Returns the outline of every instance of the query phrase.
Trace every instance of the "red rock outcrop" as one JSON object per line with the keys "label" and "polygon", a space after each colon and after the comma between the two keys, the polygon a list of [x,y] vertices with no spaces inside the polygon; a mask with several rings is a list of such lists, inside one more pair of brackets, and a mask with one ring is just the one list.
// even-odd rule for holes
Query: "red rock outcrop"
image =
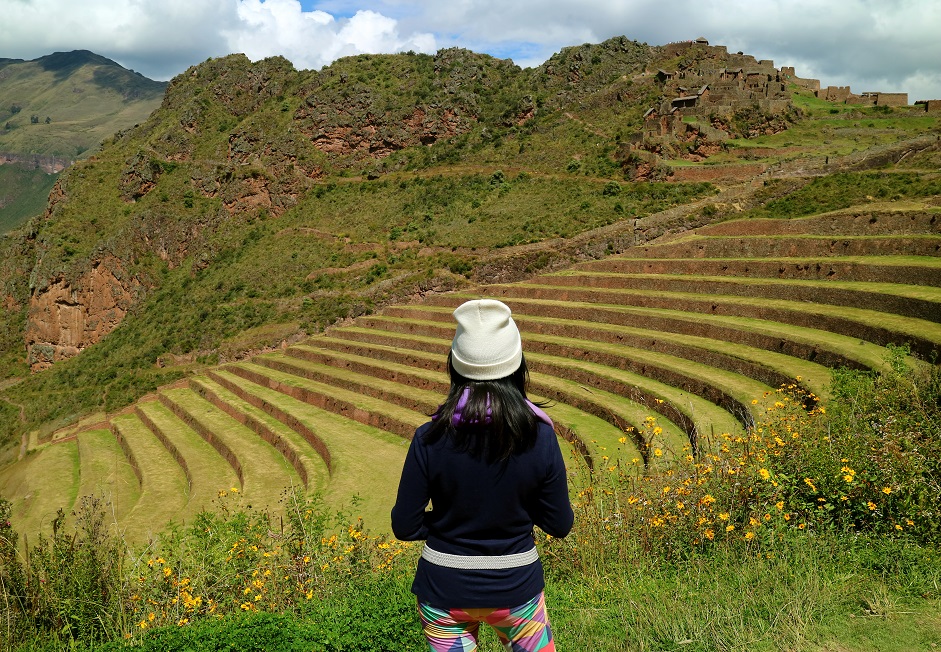
{"label": "red rock outcrop", "polygon": [[50,366],[55,362],[74,356],[86,347],[99,341],[121,322],[134,302],[141,284],[135,278],[128,279],[119,260],[109,256],[97,261],[88,272],[72,284],[61,276],[30,298],[26,335],[29,362],[32,370],[37,371]]}

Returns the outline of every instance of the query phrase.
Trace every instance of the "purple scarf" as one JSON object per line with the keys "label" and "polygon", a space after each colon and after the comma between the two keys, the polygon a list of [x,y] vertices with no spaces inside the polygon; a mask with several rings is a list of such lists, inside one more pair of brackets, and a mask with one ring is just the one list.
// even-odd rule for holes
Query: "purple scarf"
{"label": "purple scarf", "polygon": [[[454,413],[452,419],[452,425],[458,426],[463,423],[462,411],[465,408],[469,398],[470,388],[465,388],[455,407]],[[554,424],[548,415],[540,408],[526,398],[526,403],[539,421],[541,421],[554,428]],[[488,405],[488,413],[484,423],[490,423],[490,411]],[[431,419],[437,419],[437,413]]]}

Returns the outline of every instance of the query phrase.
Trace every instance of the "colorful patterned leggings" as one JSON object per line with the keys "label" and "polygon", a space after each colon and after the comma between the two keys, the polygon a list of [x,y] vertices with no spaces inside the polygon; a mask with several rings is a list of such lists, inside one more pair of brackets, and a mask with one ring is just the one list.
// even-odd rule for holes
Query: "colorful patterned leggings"
{"label": "colorful patterned leggings", "polygon": [[481,609],[440,609],[425,603],[419,603],[418,608],[424,632],[431,652],[477,652],[479,626],[482,621],[491,626],[507,650],[514,652],[555,652],[555,647],[546,612],[544,595],[542,592],[529,601],[515,608]]}

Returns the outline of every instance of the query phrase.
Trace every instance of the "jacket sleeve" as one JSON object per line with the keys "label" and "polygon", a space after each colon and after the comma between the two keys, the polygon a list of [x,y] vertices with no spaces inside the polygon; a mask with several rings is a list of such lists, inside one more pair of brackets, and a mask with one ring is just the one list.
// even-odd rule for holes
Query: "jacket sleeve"
{"label": "jacket sleeve", "polygon": [[565,464],[557,438],[553,432],[548,443],[546,475],[537,500],[537,513],[534,517],[534,523],[546,533],[554,537],[562,538],[568,534],[573,526],[574,516],[569,496]]}
{"label": "jacket sleeve", "polygon": [[425,540],[428,535],[428,530],[424,523],[425,511],[429,501],[428,480],[426,470],[426,461],[422,453],[424,449],[419,442],[422,430],[420,429],[414,435],[405,460],[398,489],[396,501],[391,513],[391,521],[393,533],[400,541]]}

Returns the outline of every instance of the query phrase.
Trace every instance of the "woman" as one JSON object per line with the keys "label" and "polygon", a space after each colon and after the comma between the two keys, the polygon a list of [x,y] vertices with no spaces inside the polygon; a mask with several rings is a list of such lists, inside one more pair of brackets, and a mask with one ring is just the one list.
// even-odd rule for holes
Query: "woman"
{"label": "woman", "polygon": [[554,537],[564,537],[574,523],[562,454],[550,418],[526,398],[527,371],[519,332],[507,306],[499,301],[484,299],[465,302],[453,312],[457,325],[448,360],[451,384],[449,394],[430,421],[417,429],[407,454],[392,516],[393,533],[401,540],[427,540],[413,582],[424,632],[432,652],[476,650],[479,622],[490,623],[508,651],[555,651],[545,607],[543,570],[534,545],[534,525]]}

